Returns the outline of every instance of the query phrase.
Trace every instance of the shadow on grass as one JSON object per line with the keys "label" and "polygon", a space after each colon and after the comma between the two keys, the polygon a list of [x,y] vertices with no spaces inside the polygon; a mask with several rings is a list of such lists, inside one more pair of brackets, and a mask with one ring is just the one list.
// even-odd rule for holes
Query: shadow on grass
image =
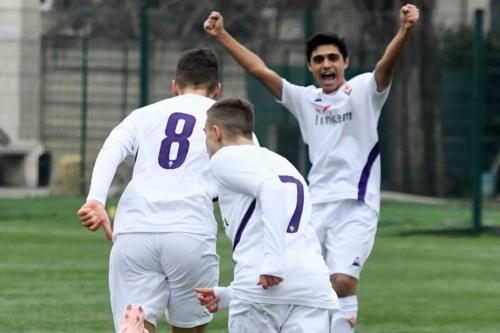
{"label": "shadow on grass", "polygon": [[485,235],[500,236],[500,226],[483,226],[480,232],[471,228],[449,228],[445,229],[423,230],[405,231],[400,233],[401,236],[416,236],[420,235],[452,237],[465,237],[463,236],[471,237],[475,237],[481,235]]}

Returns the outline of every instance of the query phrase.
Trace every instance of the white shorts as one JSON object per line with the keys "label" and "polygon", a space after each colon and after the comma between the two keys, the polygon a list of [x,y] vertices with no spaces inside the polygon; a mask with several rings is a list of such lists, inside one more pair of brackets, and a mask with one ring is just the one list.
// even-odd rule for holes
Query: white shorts
{"label": "white shorts", "polygon": [[196,299],[195,287],[212,287],[218,285],[219,263],[219,258],[216,252],[215,238],[209,238],[205,236],[185,233],[132,233],[118,235],[114,243],[110,254],[109,273],[110,296],[115,328],[119,327],[124,308],[129,304],[137,304],[143,306],[145,313],[145,320],[156,326],[161,317],[166,314],[171,325],[182,328],[189,328],[208,323],[213,317]]}
{"label": "white shorts", "polygon": [[228,329],[229,333],[312,333],[329,333],[329,316],[330,310],[326,309],[297,305],[267,304],[263,303],[248,303],[233,299],[230,303],[229,308],[229,318]]}
{"label": "white shorts", "polygon": [[312,221],[315,228],[322,247],[323,255],[331,274],[340,273],[349,275],[359,280],[361,271],[372,250],[374,243],[378,221],[378,215],[375,210],[363,202],[355,200],[343,200],[339,201],[312,205]]}

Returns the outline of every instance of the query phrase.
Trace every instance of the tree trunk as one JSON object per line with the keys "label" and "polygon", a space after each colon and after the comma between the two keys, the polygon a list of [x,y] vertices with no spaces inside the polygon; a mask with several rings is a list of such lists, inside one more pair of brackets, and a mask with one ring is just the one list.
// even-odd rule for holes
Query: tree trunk
{"label": "tree trunk", "polygon": [[437,47],[438,41],[435,31],[432,18],[432,14],[435,4],[435,0],[428,0],[422,2],[421,15],[421,25],[420,42],[421,48],[427,52],[420,52],[421,63],[425,70],[422,70],[420,79],[421,85],[424,116],[424,140],[426,167],[428,171],[428,187],[433,195],[441,196],[445,194],[446,188],[445,162],[443,148],[443,141],[441,123],[442,116],[441,111],[441,88],[440,55]]}
{"label": "tree trunk", "polygon": [[[441,129],[441,113],[439,101],[440,76],[438,59],[437,40],[432,20],[432,12],[435,0],[428,0],[420,2],[421,20],[413,32],[405,51],[398,64],[394,75],[391,94],[387,103],[387,120],[390,140],[385,143],[389,148],[389,186],[391,190],[422,194],[443,195],[445,191],[445,181],[444,162]],[[355,0],[355,6],[365,14],[360,17],[365,21],[364,25],[372,28],[364,30],[368,37],[379,45],[387,45],[394,35],[399,27],[399,9],[407,1],[393,0],[378,1],[376,6],[371,0]]]}

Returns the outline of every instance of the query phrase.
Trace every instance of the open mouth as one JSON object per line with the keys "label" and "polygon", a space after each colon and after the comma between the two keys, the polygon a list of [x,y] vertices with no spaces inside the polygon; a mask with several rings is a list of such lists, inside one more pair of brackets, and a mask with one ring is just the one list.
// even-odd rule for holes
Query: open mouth
{"label": "open mouth", "polygon": [[327,82],[331,82],[335,80],[336,76],[334,73],[324,73],[320,75],[322,80]]}

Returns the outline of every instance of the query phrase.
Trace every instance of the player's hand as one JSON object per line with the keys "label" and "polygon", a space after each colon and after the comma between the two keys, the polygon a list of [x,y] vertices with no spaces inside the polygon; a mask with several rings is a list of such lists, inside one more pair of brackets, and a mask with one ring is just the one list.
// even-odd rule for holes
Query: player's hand
{"label": "player's hand", "polygon": [[263,289],[266,289],[270,287],[275,286],[282,282],[283,280],[283,278],[270,275],[260,275],[258,284],[256,285],[261,285]]}
{"label": "player's hand", "polygon": [[401,8],[400,13],[400,19],[402,27],[406,28],[407,29],[412,28],[419,20],[420,19],[419,10],[415,5],[411,4],[406,4]]}
{"label": "player's hand", "polygon": [[98,201],[94,200],[89,200],[78,210],[77,214],[81,225],[91,231],[96,231],[101,225],[103,226],[105,235],[107,239],[112,240],[112,230],[110,224],[108,215],[105,209],[102,204]]}
{"label": "player's hand", "polygon": [[223,17],[219,12],[213,11],[212,11],[204,23],[204,28],[207,33],[212,37],[216,37],[221,34],[224,30],[224,24]]}
{"label": "player's hand", "polygon": [[195,290],[197,294],[197,298],[201,305],[205,306],[209,312],[213,313],[217,311],[218,310],[219,302],[219,298],[216,297],[214,293],[214,289],[212,288],[195,288]]}

